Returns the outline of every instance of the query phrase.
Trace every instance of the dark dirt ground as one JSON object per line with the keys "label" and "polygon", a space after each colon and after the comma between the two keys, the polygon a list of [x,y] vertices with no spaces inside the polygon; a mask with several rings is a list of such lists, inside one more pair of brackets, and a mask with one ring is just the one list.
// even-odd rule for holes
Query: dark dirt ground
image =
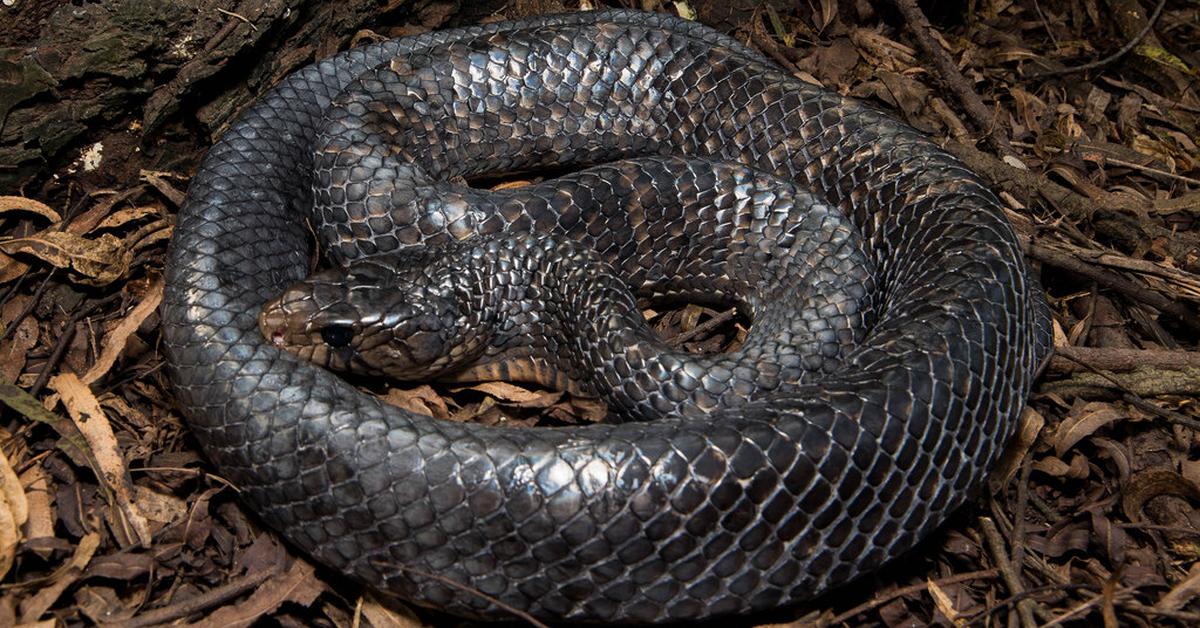
{"label": "dark dirt ground", "polygon": [[[987,0],[923,2],[698,0],[649,2],[625,4],[690,15],[756,45],[797,76],[878,104],[932,135],[995,184],[1046,285],[1055,315],[1058,355],[1038,387],[1007,457],[982,494],[916,551],[868,578],[802,607],[725,623],[744,625],[1200,625],[1200,352],[1196,349],[1200,319],[1200,134],[1200,5],[1190,0]],[[169,0],[161,2],[6,0],[0,5],[0,508],[0,625],[462,625],[462,621],[392,604],[296,555],[238,504],[237,492],[206,463],[176,409],[164,374],[157,313],[165,248],[189,178],[212,139],[257,94],[300,65],[358,43],[452,25],[554,11],[558,2],[462,3],[434,0]],[[392,401],[455,420],[586,421],[603,415],[593,402],[496,383],[460,390],[423,386],[392,391]],[[712,351],[736,340],[740,328],[709,309],[693,307],[653,315],[664,335],[689,334],[688,347]]]}

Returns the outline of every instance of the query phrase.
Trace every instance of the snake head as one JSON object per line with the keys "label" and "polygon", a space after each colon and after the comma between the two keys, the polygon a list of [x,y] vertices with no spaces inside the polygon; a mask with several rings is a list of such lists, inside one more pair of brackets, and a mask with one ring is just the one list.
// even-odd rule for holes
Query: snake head
{"label": "snake head", "polygon": [[289,287],[280,296],[265,304],[259,317],[260,330],[274,345],[329,369],[408,380],[429,379],[464,366],[476,358],[485,343],[480,326],[468,316],[468,308],[447,281],[442,281],[426,267],[418,266],[398,270],[389,265],[365,261],[354,264],[347,270],[325,270]]}

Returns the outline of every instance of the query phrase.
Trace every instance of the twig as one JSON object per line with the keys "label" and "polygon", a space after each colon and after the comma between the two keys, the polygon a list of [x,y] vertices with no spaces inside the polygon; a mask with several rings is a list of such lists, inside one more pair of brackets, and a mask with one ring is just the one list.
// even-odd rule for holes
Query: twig
{"label": "twig", "polygon": [[[1120,199],[1110,194],[1094,199],[1086,197],[1052,181],[1044,175],[1015,167],[966,143],[951,141],[946,144],[947,150],[966,163],[971,169],[984,175],[996,185],[1027,203],[1039,196],[1068,218],[1089,223],[1100,233],[1133,250],[1146,242],[1158,240],[1164,243],[1170,255],[1178,260],[1196,259],[1200,248],[1200,240],[1187,233],[1178,233],[1153,223],[1144,223],[1124,213],[1152,209],[1149,203],[1144,206],[1133,206],[1127,199]],[[1185,264],[1190,271],[1192,264]]]}
{"label": "twig", "polygon": [[32,395],[36,396],[47,383],[56,367],[63,357],[76,332],[76,325],[82,320],[98,309],[122,297],[122,293],[117,292],[86,304],[81,307],[68,319],[61,334],[57,339],[51,353],[35,381],[28,391]]}
{"label": "twig", "polygon": [[[1115,157],[1103,155],[1104,162],[1118,166],[1138,170],[1149,174],[1163,177],[1192,185],[1200,185],[1200,179],[1184,176],[1157,168],[1125,160]],[[1069,153],[1073,150],[1054,146],[1041,146],[1026,142],[1015,141],[1011,143],[1014,147],[1026,149],[1049,150],[1058,153]]]}
{"label": "twig", "polygon": [[1120,59],[1134,49],[1150,32],[1165,7],[1166,0],[1160,0],[1141,31],[1121,48],[1107,57],[1085,64],[1053,70],[1031,73],[1027,78],[1034,79],[1041,79],[1056,76],[1087,71],[1104,67]]}
{"label": "twig", "polygon": [[170,605],[145,612],[131,619],[125,626],[133,628],[166,624],[227,601],[255,588],[280,573],[279,568],[252,570],[252,571],[226,584]]}
{"label": "twig", "polygon": [[1172,315],[1193,329],[1200,330],[1200,318],[1183,304],[1145,286],[1137,283],[1118,273],[1102,269],[1086,263],[1069,253],[1044,245],[1029,241],[1023,242],[1026,253],[1035,259],[1082,276],[1140,302]]}
{"label": "twig", "polygon": [[409,567],[401,567],[402,570],[410,574],[435,581],[447,586],[484,600],[507,612],[537,628],[549,628],[548,626],[531,615],[477,589],[442,575],[430,573],[422,570]]}
{"label": "twig", "polygon": [[729,308],[690,330],[681,333],[671,338],[667,343],[673,347],[680,347],[683,343],[698,337],[707,332],[729,321],[737,314],[737,308]]}
{"label": "twig", "polygon": [[[42,295],[48,286],[58,268],[51,268],[36,289],[30,299],[23,308],[4,330],[0,331],[0,341],[7,339],[10,333],[15,331],[18,327],[37,305]],[[27,272],[18,279],[17,286],[32,274]],[[11,294],[5,296],[4,302],[6,302]],[[15,292],[16,287],[12,290]]]}
{"label": "twig", "polygon": [[[1140,409],[1175,423],[1200,432],[1200,421],[1191,418],[1164,408],[1159,407],[1147,401],[1116,379],[1101,371],[1092,365],[1077,361],[1080,365],[1102,378],[1112,383],[1118,390],[1122,391],[1122,399]],[[1063,356],[1072,359],[1068,355]]]}
{"label": "twig", "polygon": [[1123,400],[1140,409],[1165,419],[1170,422],[1183,426],[1200,433],[1200,421],[1191,418],[1179,413],[1158,406],[1131,392],[1125,392],[1121,395]]}
{"label": "twig", "polygon": [[1121,348],[1061,346],[1055,348],[1055,355],[1050,364],[1050,372],[1069,373],[1085,368],[1119,372],[1135,370],[1140,367],[1148,367],[1164,369],[1200,368],[1200,352],[1190,351],[1146,350]]}
{"label": "twig", "polygon": [[893,0],[909,27],[922,51],[930,57],[940,77],[958,98],[967,114],[985,135],[996,150],[1007,156],[1017,157],[1006,136],[998,129],[992,114],[959,70],[954,61],[933,35],[934,29],[915,0]]}
{"label": "twig", "polygon": [[[845,623],[857,616],[884,605],[898,598],[925,591],[929,588],[929,581],[893,590],[880,597],[861,604],[829,620],[826,625],[835,625]],[[997,568],[988,569],[960,574],[937,580],[932,582],[940,586],[980,579],[990,579],[1000,575]]]}
{"label": "twig", "polygon": [[[1004,548],[1004,541],[994,521],[988,517],[980,517],[980,522],[985,540],[1003,579],[1011,595],[1021,595],[1025,590],[1020,580],[1019,574],[1014,568],[1011,560]],[[1023,628],[1034,628],[1038,625],[1034,615],[1034,600],[1026,598],[1017,603],[1018,614]]]}

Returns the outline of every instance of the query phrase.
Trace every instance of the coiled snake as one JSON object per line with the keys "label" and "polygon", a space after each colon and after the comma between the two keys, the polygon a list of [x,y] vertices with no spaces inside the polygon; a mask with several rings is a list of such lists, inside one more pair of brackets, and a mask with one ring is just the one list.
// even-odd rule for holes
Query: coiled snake
{"label": "coiled snake", "polygon": [[[263,519],[319,561],[407,599],[471,617],[509,617],[497,602],[541,618],[652,622],[765,609],[812,597],[906,551],[945,519],[980,482],[1012,431],[1048,345],[1048,311],[997,200],[973,173],[918,132],[864,105],[794,79],[742,45],[701,25],[663,15],[618,11],[562,15],[431,33],[352,50],[293,73],[240,117],[208,153],[188,192],[171,244],[163,320],[170,371],[182,409],[210,458]],[[548,221],[567,233],[585,211],[553,187],[480,214],[467,187],[438,183],[454,176],[625,160],[565,178],[567,191],[629,171],[627,194],[675,187],[681,196],[705,197],[734,209],[639,210],[608,224],[613,263],[646,271],[636,282],[671,287],[721,264],[696,290],[725,282],[748,303],[766,352],[698,359],[706,368],[583,347],[635,414],[657,420],[560,428],[508,429],[442,421],[402,411],[277,347],[257,329],[261,306],[307,273],[314,192],[339,207],[386,195],[400,209],[339,229],[339,210],[324,211],[322,231],[343,259],[478,233],[497,233],[469,255],[506,258],[519,253],[531,264],[590,255],[569,241],[523,239],[510,231]],[[797,286],[779,296],[754,291],[806,272],[846,286],[844,299],[824,302]],[[807,221],[838,246],[807,246],[790,225]],[[359,119],[389,128],[392,149],[360,133]],[[322,155],[334,144],[360,159],[352,167]],[[682,248],[700,262],[653,263]],[[832,251],[838,261],[793,265],[793,261]],[[642,337],[616,329],[629,348],[640,349]],[[673,383],[649,393],[630,382]],[[386,179],[384,184],[359,179],[366,170]],[[641,172],[674,178],[638,182]],[[604,331],[581,324],[583,337]]]}

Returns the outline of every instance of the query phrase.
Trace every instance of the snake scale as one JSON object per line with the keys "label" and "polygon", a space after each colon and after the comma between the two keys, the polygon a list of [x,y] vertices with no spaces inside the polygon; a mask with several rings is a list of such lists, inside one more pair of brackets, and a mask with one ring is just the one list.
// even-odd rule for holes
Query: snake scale
{"label": "snake scale", "polygon": [[[184,414],[210,459],[265,521],[319,561],[405,599],[470,617],[504,618],[514,609],[548,620],[656,622],[754,611],[808,599],[912,548],[977,488],[1012,432],[1049,345],[1048,309],[998,202],[976,175],[917,131],[867,106],[791,77],[745,46],[700,24],[660,14],[607,11],[543,17],[435,32],[357,48],[297,71],[248,108],[209,151],[190,186],[170,247],[162,320],[171,378]],[[660,404],[674,389],[625,400],[645,421],[553,428],[510,429],[441,421],[404,411],[279,348],[258,330],[258,311],[308,272],[315,196],[354,205],[378,189],[363,171],[390,178],[387,195],[404,207],[434,202],[422,217],[398,209],[353,228],[338,228],[338,210],[316,218],[336,257],[351,259],[485,231],[499,234],[472,254],[525,255],[522,259],[588,258],[583,246],[553,239],[528,241],[509,231],[581,215],[567,192],[513,196],[503,228],[470,207],[471,192],[452,177],[560,166],[586,166],[626,160],[563,177],[572,189],[628,171],[631,191],[676,187],[700,198],[708,189],[731,184],[733,204],[763,201],[776,212],[737,222],[718,211],[640,209],[609,225],[611,248],[639,241],[613,264],[642,272],[642,284],[673,285],[704,270],[704,262],[652,263],[690,242],[742,243],[746,253],[717,273],[737,285],[736,270],[784,282],[814,252],[788,225],[808,221],[842,237],[833,263],[811,262],[835,285],[846,274],[849,299],[813,307],[800,286],[778,298],[742,290],[754,313],[752,332],[769,335],[773,355],[742,354],[732,366],[710,358],[707,371],[599,354],[614,389],[629,381],[669,380],[692,395],[682,405]],[[809,365],[803,355],[825,351],[820,341],[795,355],[777,355],[804,311],[836,317],[848,307],[862,315],[827,334],[819,315],[801,336],[836,341],[828,360]],[[394,127],[391,150],[357,133],[365,118]],[[322,153],[344,139],[342,149],[364,160],[343,168]],[[800,363],[806,375],[761,385]],[[762,266],[754,247],[765,243],[775,252]],[[633,238],[634,228],[664,234],[660,240]]]}

